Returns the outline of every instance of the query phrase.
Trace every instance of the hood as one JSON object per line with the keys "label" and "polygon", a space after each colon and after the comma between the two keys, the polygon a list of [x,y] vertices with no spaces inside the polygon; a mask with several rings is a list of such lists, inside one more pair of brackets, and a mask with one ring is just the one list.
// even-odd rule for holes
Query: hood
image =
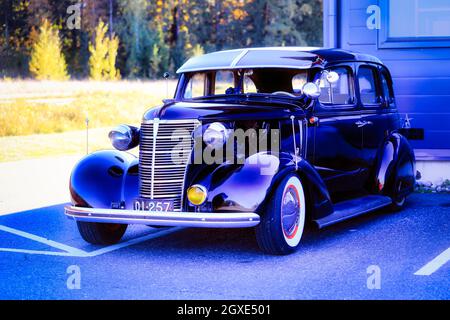
{"label": "hood", "polygon": [[205,120],[220,121],[270,119],[280,119],[289,118],[295,110],[297,113],[301,108],[296,106],[276,103],[264,104],[251,104],[227,103],[195,102],[172,102],[160,107],[151,109],[144,114],[144,120],[150,120],[156,118],[167,120],[186,119],[197,119],[201,121]]}

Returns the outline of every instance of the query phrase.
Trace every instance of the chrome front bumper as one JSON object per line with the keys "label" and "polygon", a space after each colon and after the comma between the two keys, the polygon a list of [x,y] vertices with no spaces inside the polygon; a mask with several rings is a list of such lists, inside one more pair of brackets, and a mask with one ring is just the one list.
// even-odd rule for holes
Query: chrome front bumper
{"label": "chrome front bumper", "polygon": [[185,212],[152,212],[129,210],[103,209],[66,206],[65,211],[66,216],[77,221],[108,223],[131,224],[141,224],[157,226],[171,226],[194,227],[217,228],[236,228],[253,227],[259,224],[260,218],[258,214],[254,213],[233,212],[227,213]]}

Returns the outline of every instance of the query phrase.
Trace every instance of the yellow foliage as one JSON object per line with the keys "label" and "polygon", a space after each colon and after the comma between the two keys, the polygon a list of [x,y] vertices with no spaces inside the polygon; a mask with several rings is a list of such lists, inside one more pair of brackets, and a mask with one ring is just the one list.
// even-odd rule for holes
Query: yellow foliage
{"label": "yellow foliage", "polygon": [[203,47],[199,44],[197,44],[193,47],[192,52],[192,56],[200,56],[204,54],[205,53]]}
{"label": "yellow foliage", "polygon": [[242,9],[238,8],[237,8],[232,11],[233,17],[236,20],[242,20],[248,16],[247,12]]}
{"label": "yellow foliage", "polygon": [[39,80],[67,80],[69,77],[67,71],[67,67],[65,59],[61,51],[61,45],[58,31],[52,27],[48,20],[44,20],[36,40],[32,47],[31,59],[29,65],[30,72]]}
{"label": "yellow foliage", "polygon": [[90,73],[90,78],[93,80],[116,80],[120,79],[120,71],[115,67],[119,42],[118,38],[114,35],[111,40],[106,34],[108,30],[108,26],[101,21],[100,21],[96,29],[95,36],[95,43],[89,43],[89,50],[91,55],[89,59]]}

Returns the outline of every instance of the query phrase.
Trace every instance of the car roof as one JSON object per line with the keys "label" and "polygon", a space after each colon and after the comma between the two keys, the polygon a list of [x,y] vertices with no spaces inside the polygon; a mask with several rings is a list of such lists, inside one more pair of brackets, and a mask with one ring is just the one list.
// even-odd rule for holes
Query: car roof
{"label": "car roof", "polygon": [[382,64],[378,58],[370,55],[339,49],[328,49],[312,47],[265,47],[261,48],[248,48],[220,51],[202,55],[190,59],[177,70],[177,73],[182,73],[211,70],[261,68],[279,68],[302,69],[308,69],[314,66],[321,67],[325,67],[329,64],[346,61],[349,62],[369,62]]}

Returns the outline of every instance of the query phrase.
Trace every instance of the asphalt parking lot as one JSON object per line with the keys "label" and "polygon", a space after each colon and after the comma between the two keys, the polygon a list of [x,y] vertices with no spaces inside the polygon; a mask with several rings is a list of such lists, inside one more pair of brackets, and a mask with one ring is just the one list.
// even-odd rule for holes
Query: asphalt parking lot
{"label": "asphalt parking lot", "polygon": [[158,229],[142,226],[131,226],[120,244],[104,248],[86,244],[78,234],[75,224],[63,216],[63,204],[0,216],[0,299],[450,299],[450,195],[436,194],[415,194],[410,198],[407,210],[399,213],[390,213],[383,210],[336,225],[321,231],[309,230],[304,238],[302,250],[292,255],[283,257],[263,255],[258,249],[251,229],[231,230],[197,229]]}

